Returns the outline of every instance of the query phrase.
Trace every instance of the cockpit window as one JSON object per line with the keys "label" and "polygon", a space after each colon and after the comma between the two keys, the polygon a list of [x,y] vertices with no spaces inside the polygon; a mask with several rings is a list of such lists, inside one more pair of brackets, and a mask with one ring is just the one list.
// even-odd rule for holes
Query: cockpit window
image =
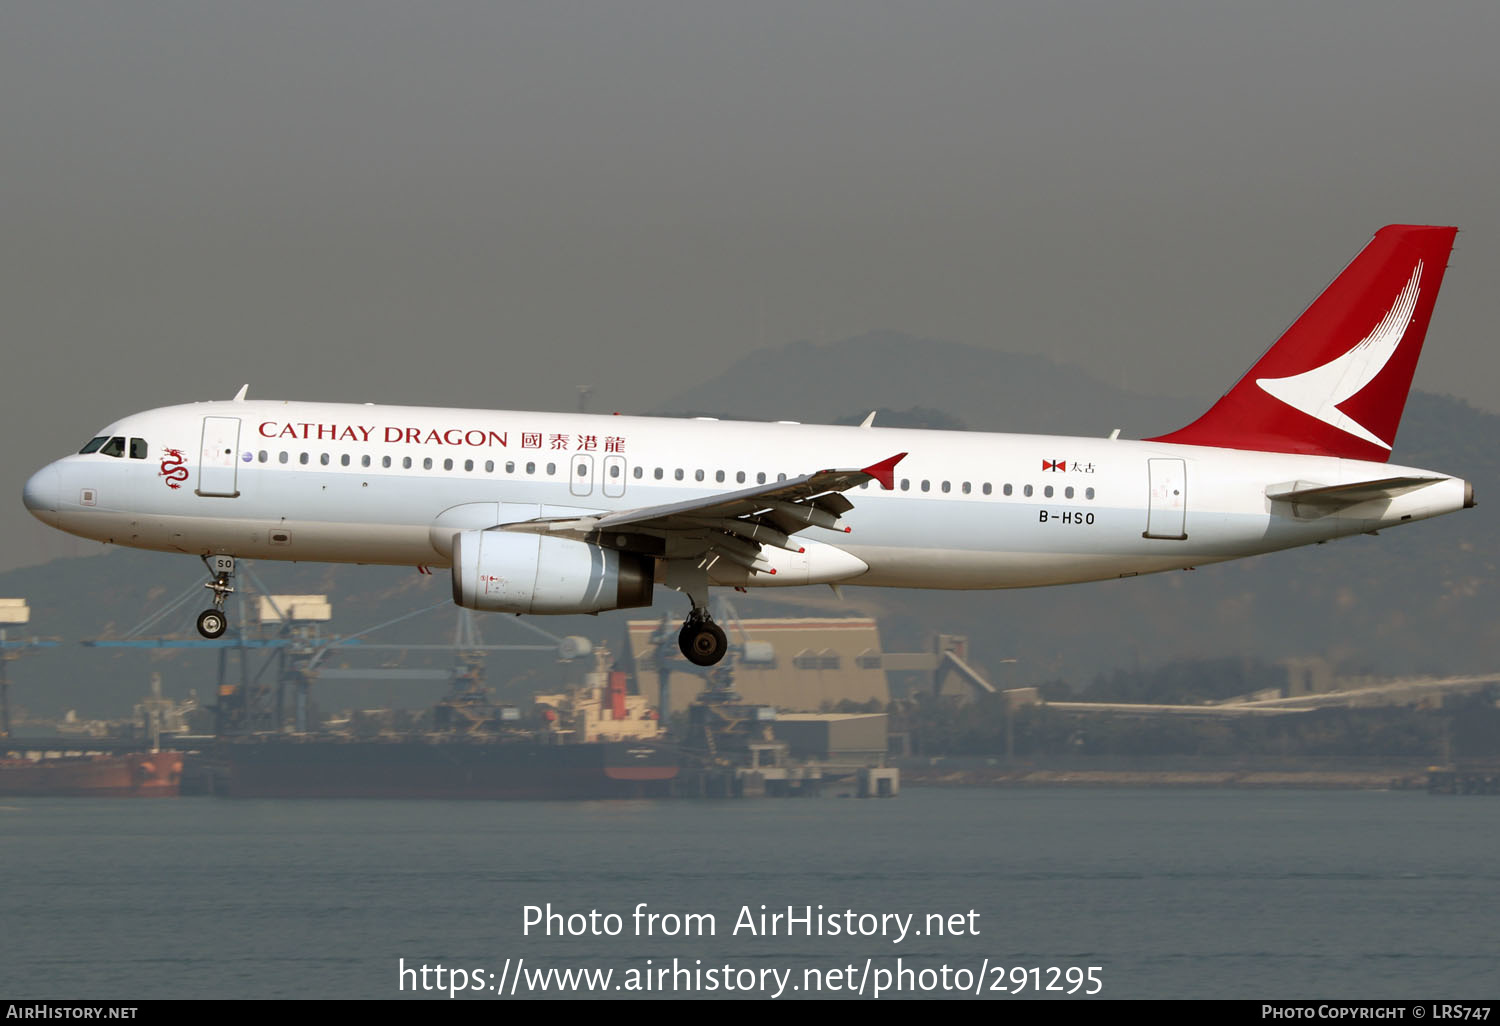
{"label": "cockpit window", "polygon": [[146,459],[148,447],[146,440],[132,437],[129,442],[129,454],[131,459]]}
{"label": "cockpit window", "polygon": [[109,439],[102,447],[99,451],[104,455],[114,457],[123,457],[125,450],[125,437],[116,436]]}
{"label": "cockpit window", "polygon": [[79,450],[79,454],[90,454],[99,450],[102,445],[108,440],[108,436],[98,436],[91,439],[84,447]]}

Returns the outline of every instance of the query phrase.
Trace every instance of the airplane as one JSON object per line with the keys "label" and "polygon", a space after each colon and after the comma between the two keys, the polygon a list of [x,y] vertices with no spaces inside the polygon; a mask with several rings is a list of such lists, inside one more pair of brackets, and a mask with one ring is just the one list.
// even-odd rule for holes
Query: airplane
{"label": "airplane", "polygon": [[1392,527],[1474,506],[1473,484],[1442,473],[1387,463],[1457,228],[1392,224],[1383,228],[1234,386],[1197,420],[1172,433],[1141,440],[918,430],[838,426],[251,400],[244,386],[233,399],[173,406],[130,415],[98,431],[82,449],[39,470],[24,486],[24,505],[45,524],[98,541],[202,557],[214,603],[197,618],[204,637],[222,636],[236,557],[449,568],[454,602],[469,609],[518,614],[576,614],[648,606],[657,584],[684,593],[691,605],[678,639],[685,658],[704,667],[723,659],[728,640],[709,614],[709,587],[781,587],[817,584],[944,589],[1018,588],[1120,578],[1213,563]]}

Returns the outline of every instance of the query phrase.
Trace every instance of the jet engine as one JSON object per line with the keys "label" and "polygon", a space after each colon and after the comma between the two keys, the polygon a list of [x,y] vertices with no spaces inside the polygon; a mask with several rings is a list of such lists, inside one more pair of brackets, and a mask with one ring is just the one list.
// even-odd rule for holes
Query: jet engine
{"label": "jet engine", "polygon": [[498,530],[471,530],[455,534],[452,539],[452,581],[454,601],[462,607],[483,611],[547,614],[593,613],[605,610],[650,606],[653,597],[654,561],[651,557],[607,549],[589,543],[529,533]]}

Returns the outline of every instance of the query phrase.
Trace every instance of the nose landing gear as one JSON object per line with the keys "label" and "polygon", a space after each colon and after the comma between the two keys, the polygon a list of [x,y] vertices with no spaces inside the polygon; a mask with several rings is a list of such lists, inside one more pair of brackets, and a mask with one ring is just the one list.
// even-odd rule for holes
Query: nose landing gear
{"label": "nose landing gear", "polygon": [[209,639],[215,639],[223,635],[227,629],[227,617],[222,610],[227,596],[235,590],[229,582],[234,573],[235,559],[231,556],[216,555],[203,557],[203,562],[214,579],[203,586],[213,592],[214,607],[203,611],[197,618],[197,629],[202,636]]}

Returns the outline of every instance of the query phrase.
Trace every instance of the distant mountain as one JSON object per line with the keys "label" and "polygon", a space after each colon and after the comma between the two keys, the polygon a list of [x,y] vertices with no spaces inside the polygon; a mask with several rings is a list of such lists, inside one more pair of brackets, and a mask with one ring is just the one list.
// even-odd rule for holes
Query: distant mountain
{"label": "distant mountain", "polygon": [[821,345],[798,341],[779,348],[757,350],[702,385],[666,399],[653,410],[662,414],[711,409],[731,417],[823,423],[884,407],[899,410],[922,406],[956,418],[975,430],[1103,436],[1118,426],[1127,437],[1143,437],[1177,428],[1204,410],[1217,395],[1195,400],[1143,396],[1114,388],[1080,369],[1037,356],[1002,353],[963,344],[920,339],[894,332],[876,332]]}
{"label": "distant mountain", "polygon": [[958,418],[940,410],[917,406],[904,409],[881,407],[864,414],[850,414],[835,418],[832,424],[848,426],[861,424],[874,413],[874,423],[882,427],[957,431],[968,430],[968,425]]}

